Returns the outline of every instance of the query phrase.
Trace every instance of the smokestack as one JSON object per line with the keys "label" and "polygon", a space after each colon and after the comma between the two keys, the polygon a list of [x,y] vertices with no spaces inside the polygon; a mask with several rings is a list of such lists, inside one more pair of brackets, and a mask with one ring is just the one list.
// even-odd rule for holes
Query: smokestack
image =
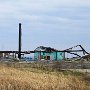
{"label": "smokestack", "polygon": [[21,23],[19,23],[19,43],[18,54],[18,58],[21,59],[21,32],[22,34],[21,27]]}

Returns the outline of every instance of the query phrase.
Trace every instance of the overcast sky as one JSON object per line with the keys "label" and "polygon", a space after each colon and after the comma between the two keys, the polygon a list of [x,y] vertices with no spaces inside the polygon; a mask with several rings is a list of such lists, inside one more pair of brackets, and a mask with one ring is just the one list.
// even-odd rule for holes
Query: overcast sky
{"label": "overcast sky", "polygon": [[36,47],[41,46],[47,46],[55,48],[61,50],[74,46],[78,44],[81,44],[84,48],[90,52],[90,11],[90,0],[0,0],[0,50],[18,50],[18,23],[22,23],[22,50],[34,50]]}

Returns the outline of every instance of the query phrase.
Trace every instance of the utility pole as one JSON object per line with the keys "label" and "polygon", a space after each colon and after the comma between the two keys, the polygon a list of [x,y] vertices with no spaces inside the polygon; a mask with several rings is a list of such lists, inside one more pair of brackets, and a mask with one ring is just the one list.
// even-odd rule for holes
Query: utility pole
{"label": "utility pole", "polygon": [[21,59],[21,42],[22,44],[21,39],[21,33],[22,35],[21,27],[21,23],[19,23],[19,43],[18,54],[18,58]]}

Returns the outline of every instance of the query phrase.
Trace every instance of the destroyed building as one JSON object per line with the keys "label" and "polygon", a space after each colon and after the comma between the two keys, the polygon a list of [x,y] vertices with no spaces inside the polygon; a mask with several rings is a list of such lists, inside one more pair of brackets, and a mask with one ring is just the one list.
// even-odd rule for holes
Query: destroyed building
{"label": "destroyed building", "polygon": [[39,46],[41,47],[37,47],[34,51],[35,51],[34,55],[34,59],[37,60],[60,60],[64,59],[64,53],[63,52],[59,52],[59,51],[53,48],[49,47]]}

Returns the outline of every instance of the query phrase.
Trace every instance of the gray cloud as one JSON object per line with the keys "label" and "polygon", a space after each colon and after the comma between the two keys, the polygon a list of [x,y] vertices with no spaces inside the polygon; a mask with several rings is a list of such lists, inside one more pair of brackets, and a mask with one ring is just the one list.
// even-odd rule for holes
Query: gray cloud
{"label": "gray cloud", "polygon": [[[24,44],[27,43],[29,48],[29,41],[31,41],[30,43],[32,43],[32,47],[35,47],[37,43],[37,45],[43,44],[45,45],[49,45],[54,47],[54,43],[56,42],[58,45],[55,44],[55,46],[59,47],[60,43],[62,47],[65,42],[68,46],[68,41],[72,46],[72,44],[76,44],[80,42],[80,43],[84,44],[85,43],[83,39],[82,38],[83,35],[87,37],[84,38],[88,40],[90,39],[88,37],[90,32],[89,28],[90,30],[89,22],[90,24],[90,0],[52,0],[7,0],[9,1],[4,0],[2,1],[0,0],[0,29],[1,33],[3,33],[7,32],[6,36],[7,37],[12,41],[9,42],[13,42],[13,40],[15,40],[15,36],[17,36],[18,28],[18,23],[21,22],[22,22],[23,33],[24,41],[22,42],[26,42],[23,44],[26,46],[28,46]],[[12,35],[8,37],[7,33],[8,34]],[[32,39],[28,38],[30,37],[34,37]],[[13,35],[14,38],[12,39],[11,39]],[[89,45],[90,43],[89,41],[88,41]],[[0,35],[3,37],[5,36]],[[17,45],[13,47],[15,47],[18,45],[14,44]],[[62,39],[63,36],[63,41]],[[48,43],[47,41],[48,39]],[[5,39],[6,40],[7,38]]]}

